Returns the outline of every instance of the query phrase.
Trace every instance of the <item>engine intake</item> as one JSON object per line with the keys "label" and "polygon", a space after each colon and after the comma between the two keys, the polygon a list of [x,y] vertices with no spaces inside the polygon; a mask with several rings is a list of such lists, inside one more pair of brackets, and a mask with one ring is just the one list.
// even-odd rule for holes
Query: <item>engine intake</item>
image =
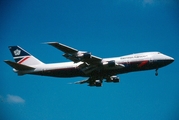
{"label": "engine intake", "polygon": [[114,82],[115,83],[120,82],[120,81],[119,77],[115,76],[111,76],[108,78],[106,78],[106,82]]}
{"label": "engine intake", "polygon": [[91,54],[89,53],[84,53],[83,55],[83,59],[90,59],[91,58]]}
{"label": "engine intake", "polygon": [[92,81],[89,82],[89,86],[93,86],[100,87],[102,86],[102,81],[97,79],[98,80]]}
{"label": "engine intake", "polygon": [[102,63],[104,66],[111,67],[115,67],[116,66],[116,62],[113,60],[111,61],[104,62]]}
{"label": "engine intake", "polygon": [[77,58],[86,59],[90,59],[91,57],[91,53],[87,52],[78,52],[76,55]]}
{"label": "engine intake", "polygon": [[116,65],[115,61],[109,61],[108,64],[109,67],[115,67]]}

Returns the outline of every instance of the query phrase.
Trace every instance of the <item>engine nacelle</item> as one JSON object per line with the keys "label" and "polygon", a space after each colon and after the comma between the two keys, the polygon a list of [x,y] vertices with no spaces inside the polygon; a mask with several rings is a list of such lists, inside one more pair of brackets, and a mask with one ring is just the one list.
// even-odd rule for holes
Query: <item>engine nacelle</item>
{"label": "engine nacelle", "polygon": [[112,61],[108,61],[101,63],[105,66],[110,67],[115,67],[116,65],[115,61],[113,60]]}
{"label": "engine nacelle", "polygon": [[120,82],[120,81],[119,77],[115,76],[111,76],[105,80],[107,81],[105,82],[114,82],[115,83]]}
{"label": "engine nacelle", "polygon": [[89,86],[93,86],[100,87],[102,86],[102,81],[100,80],[97,80],[89,82]]}
{"label": "engine nacelle", "polygon": [[86,59],[90,59],[91,57],[91,53],[87,52],[81,52],[79,51],[76,55],[77,58]]}
{"label": "engine nacelle", "polygon": [[91,57],[91,53],[84,53],[83,56],[84,59],[90,59]]}
{"label": "engine nacelle", "polygon": [[95,83],[96,87],[101,87],[102,85],[102,84],[101,80],[95,80]]}

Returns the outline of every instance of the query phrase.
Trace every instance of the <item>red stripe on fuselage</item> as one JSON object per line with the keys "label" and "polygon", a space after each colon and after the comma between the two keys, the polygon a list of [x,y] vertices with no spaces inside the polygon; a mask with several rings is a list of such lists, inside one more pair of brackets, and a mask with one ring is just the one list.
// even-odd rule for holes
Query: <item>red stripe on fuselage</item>
{"label": "red stripe on fuselage", "polygon": [[147,64],[148,62],[149,61],[145,61],[141,62],[138,66],[139,67],[141,67]]}
{"label": "red stripe on fuselage", "polygon": [[24,58],[18,62],[20,64],[29,58],[29,56]]}

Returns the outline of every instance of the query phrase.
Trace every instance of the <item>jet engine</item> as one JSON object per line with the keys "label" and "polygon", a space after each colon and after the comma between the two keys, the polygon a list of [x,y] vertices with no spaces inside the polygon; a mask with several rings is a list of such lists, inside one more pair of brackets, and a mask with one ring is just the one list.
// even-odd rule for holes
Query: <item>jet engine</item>
{"label": "jet engine", "polygon": [[89,86],[93,86],[100,87],[102,86],[102,81],[100,80],[97,80],[89,82]]}
{"label": "jet engine", "polygon": [[80,61],[82,61],[86,59],[90,59],[91,57],[91,53],[83,51],[79,51],[76,53],[69,53],[71,54],[67,53],[63,54],[64,58],[65,56],[66,58],[71,60],[75,62],[76,63]]}
{"label": "jet engine", "polygon": [[96,87],[101,87],[102,85],[102,84],[101,80],[96,80],[95,83]]}
{"label": "jet engine", "polygon": [[115,76],[111,76],[107,78],[106,77],[106,82],[114,82],[115,83],[120,82],[120,81],[119,77]]}
{"label": "jet engine", "polygon": [[79,51],[76,55],[77,58],[84,59],[90,59],[91,57],[91,53],[87,52],[85,52]]}
{"label": "jet engine", "polygon": [[116,66],[116,62],[113,60],[111,61],[106,61],[102,63],[104,67],[105,66],[110,67],[115,67]]}

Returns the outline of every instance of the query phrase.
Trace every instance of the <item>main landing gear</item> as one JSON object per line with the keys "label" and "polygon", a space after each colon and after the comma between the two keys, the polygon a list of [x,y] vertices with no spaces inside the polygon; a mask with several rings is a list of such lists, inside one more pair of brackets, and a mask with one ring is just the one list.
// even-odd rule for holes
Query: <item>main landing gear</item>
{"label": "main landing gear", "polygon": [[155,70],[155,75],[158,76],[158,69]]}

